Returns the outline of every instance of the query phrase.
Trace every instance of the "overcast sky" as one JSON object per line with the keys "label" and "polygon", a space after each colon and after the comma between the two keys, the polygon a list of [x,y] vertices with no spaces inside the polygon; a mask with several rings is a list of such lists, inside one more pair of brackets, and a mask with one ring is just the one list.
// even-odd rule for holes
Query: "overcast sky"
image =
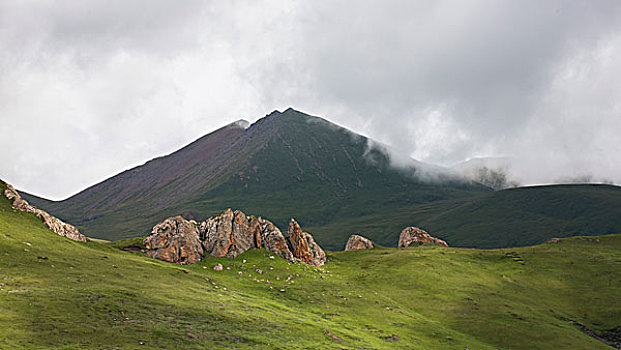
{"label": "overcast sky", "polygon": [[549,182],[559,178],[585,175],[621,182],[621,1],[359,1],[109,1],[55,1],[1,0],[0,7],[0,177],[28,192],[60,200],[119,172],[176,149],[225,124],[241,118],[253,121],[274,110],[292,107],[325,118],[387,144],[419,160],[446,166],[476,156],[511,156],[520,161],[515,174],[525,183]]}

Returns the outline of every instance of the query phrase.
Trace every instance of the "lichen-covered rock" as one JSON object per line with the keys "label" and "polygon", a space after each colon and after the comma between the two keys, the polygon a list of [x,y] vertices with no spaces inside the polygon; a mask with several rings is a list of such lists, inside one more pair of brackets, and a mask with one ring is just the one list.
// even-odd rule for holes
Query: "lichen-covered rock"
{"label": "lichen-covered rock", "polygon": [[[198,224],[192,221],[188,221],[180,216],[168,219],[154,227],[151,235],[144,240],[145,245],[150,250],[146,253],[158,259],[179,263],[191,263],[199,261],[205,253],[213,256],[233,258],[250,249],[263,248],[291,262],[295,260],[284,236],[278,228],[270,221],[252,216],[247,216],[239,210],[234,211],[227,209],[221,213]],[[183,256],[182,252],[189,256]]]}
{"label": "lichen-covered rock", "polygon": [[34,214],[41,219],[48,228],[59,235],[77,241],[86,242],[87,238],[75,227],[51,215],[46,212],[31,205],[19,195],[12,185],[6,184],[7,188],[5,189],[4,194],[9,200],[13,200],[12,205],[15,209]]}
{"label": "lichen-covered rock", "polygon": [[152,232],[143,242],[146,248],[146,254],[154,258],[165,261],[183,264],[190,264],[195,263],[201,260],[203,256],[203,246],[199,236],[199,231],[197,223],[193,221],[189,221],[180,216],[167,218],[165,221],[154,226]]}
{"label": "lichen-covered rock", "polygon": [[345,251],[357,250],[364,249],[369,249],[374,248],[374,245],[372,241],[366,238],[359,235],[354,234],[349,237],[345,247]]}
{"label": "lichen-covered rock", "polygon": [[247,216],[242,212],[238,210],[234,211],[228,209],[216,216],[208,219],[200,224],[199,228],[201,237],[206,252],[217,257],[225,257],[234,258],[240,254],[250,249],[257,248],[263,248],[289,261],[293,261],[293,255],[289,249],[285,238],[279,229],[270,221],[252,216]]}
{"label": "lichen-covered rock", "polygon": [[431,243],[446,247],[449,245],[444,241],[440,239],[433,237],[423,230],[416,227],[405,227],[401,232],[399,239],[398,247],[402,248],[407,247],[416,242],[421,244],[426,243]]}
{"label": "lichen-covered rock", "polygon": [[206,252],[216,257],[225,257],[234,258],[238,255],[250,249],[260,247],[260,232],[256,229],[257,224],[253,222],[254,217],[248,217],[242,212],[238,210],[234,212],[230,209],[227,209],[220,214],[214,217],[208,219],[200,224],[200,235],[203,241]]}
{"label": "lichen-covered rock", "polygon": [[290,249],[284,236],[278,228],[274,224],[269,221],[259,217],[257,221],[261,239],[261,246],[267,250],[282,258],[292,262],[294,261],[294,256]]}
{"label": "lichen-covered rock", "polygon": [[316,266],[321,266],[325,263],[326,259],[325,253],[310,234],[302,231],[298,223],[292,218],[289,227],[289,239],[293,252],[294,257],[308,264]]}

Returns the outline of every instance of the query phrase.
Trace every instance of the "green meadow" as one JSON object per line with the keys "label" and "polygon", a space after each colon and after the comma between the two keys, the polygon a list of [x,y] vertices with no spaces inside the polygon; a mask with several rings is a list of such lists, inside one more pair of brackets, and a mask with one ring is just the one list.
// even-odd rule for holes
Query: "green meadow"
{"label": "green meadow", "polygon": [[[0,202],[0,349],[358,349],[612,349],[596,337],[619,339],[621,317],[621,235],[565,238],[558,242],[528,247],[486,250],[424,246],[402,249],[381,247],[367,251],[329,252],[326,265],[319,268],[271,257],[269,252],[260,250],[249,251],[232,260],[209,257],[197,264],[184,266],[154,260],[137,251],[125,251],[120,248],[141,244],[140,238],[114,242],[92,241],[81,243],[68,240],[51,232],[33,215],[15,211],[3,195]],[[219,262],[226,268],[215,272],[213,266]]]}

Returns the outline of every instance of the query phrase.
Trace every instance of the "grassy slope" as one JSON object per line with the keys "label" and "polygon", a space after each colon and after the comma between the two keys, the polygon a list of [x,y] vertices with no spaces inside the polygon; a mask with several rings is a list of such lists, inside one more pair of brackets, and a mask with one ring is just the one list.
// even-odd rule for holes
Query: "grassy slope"
{"label": "grassy slope", "polygon": [[329,242],[341,249],[349,234],[360,232],[376,241],[388,246],[396,245],[401,228],[412,225],[426,229],[435,236],[443,238],[452,246],[485,248],[532,245],[542,243],[553,237],[568,237],[578,235],[593,235],[613,233],[621,231],[621,187],[604,185],[554,185],[546,186],[517,188],[485,194],[480,196],[441,201],[395,209],[380,206],[375,212],[361,217],[343,217],[325,225],[309,225],[304,228],[314,233],[320,242]]}
{"label": "grassy slope", "polygon": [[[194,349],[203,348],[326,348],[369,349],[392,348],[435,349],[604,349],[608,347],[586,335],[566,319],[570,319],[596,330],[610,329],[621,325],[621,235],[600,236],[597,243],[573,238],[554,244],[505,250],[478,250],[431,247],[400,249],[385,248],[366,251],[329,253],[328,265],[317,269],[268,257],[265,251],[250,251],[234,260],[211,258],[191,266],[180,266],[149,259],[140,254],[120,251],[115,246],[137,242],[115,242],[110,244],[73,242],[53,234],[32,215],[14,211],[3,196],[0,200],[0,310],[0,348],[22,349],[81,348],[103,349],[164,348]],[[218,262],[233,268],[229,271],[215,272],[210,268]],[[380,337],[397,333],[399,341],[386,341]],[[275,275],[285,276],[294,275],[293,281],[276,280]],[[508,257],[507,252],[520,256],[524,263]],[[331,339],[327,331],[341,338],[343,342]],[[262,275],[255,273],[257,267],[266,272]]]}

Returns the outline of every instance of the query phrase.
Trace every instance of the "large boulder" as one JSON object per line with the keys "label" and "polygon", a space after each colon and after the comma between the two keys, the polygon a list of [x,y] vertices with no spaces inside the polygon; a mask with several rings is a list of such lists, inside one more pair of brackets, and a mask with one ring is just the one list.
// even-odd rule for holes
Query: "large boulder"
{"label": "large boulder", "polygon": [[374,248],[374,245],[372,241],[364,237],[359,235],[354,234],[349,237],[345,247],[345,251],[357,250],[364,249],[369,249]]}
{"label": "large boulder", "polygon": [[290,249],[284,236],[278,228],[274,224],[269,221],[259,217],[257,220],[261,234],[261,246],[267,250],[289,261],[294,262],[294,256]]}
{"label": "large boulder", "polygon": [[178,263],[193,263],[199,261],[205,253],[213,256],[233,258],[250,249],[263,248],[291,262],[295,260],[284,236],[278,228],[271,222],[260,217],[248,216],[238,210],[234,211],[227,209],[221,213],[202,222],[198,223],[186,220],[180,216],[168,219],[154,227],[151,235],[145,238],[144,242],[150,256],[166,261]]}
{"label": "large boulder", "polygon": [[291,245],[294,256],[304,262],[311,265],[317,266],[321,266],[325,263],[326,259],[325,253],[310,234],[302,231],[298,223],[292,218],[290,222],[288,233],[289,235],[289,241]]}
{"label": "large boulder", "polygon": [[415,243],[421,244],[426,243],[430,243],[440,245],[438,246],[448,247],[448,244],[444,241],[440,239],[433,237],[423,230],[419,228],[415,227],[405,227],[401,232],[399,239],[398,247],[402,248],[407,247]]}
{"label": "large boulder", "polygon": [[208,219],[200,224],[200,235],[203,241],[206,252],[216,257],[225,257],[234,258],[238,255],[250,249],[260,247],[260,233],[257,228],[258,226],[253,217],[248,217],[242,212],[238,210],[234,212],[230,209],[227,209],[220,214],[214,217]]}
{"label": "large boulder", "polygon": [[52,231],[61,236],[77,241],[86,242],[87,238],[75,227],[51,215],[46,212],[31,205],[19,195],[12,185],[6,184],[7,188],[5,189],[4,194],[8,199],[13,201],[12,206],[18,210],[34,214],[41,219],[46,226]]}
{"label": "large boulder", "polygon": [[195,263],[201,260],[203,255],[203,246],[199,236],[199,231],[197,223],[193,221],[188,221],[180,216],[176,216],[165,220],[165,221],[154,226],[152,232],[143,242],[146,248],[146,254],[154,258],[165,261],[183,264],[190,264]]}

